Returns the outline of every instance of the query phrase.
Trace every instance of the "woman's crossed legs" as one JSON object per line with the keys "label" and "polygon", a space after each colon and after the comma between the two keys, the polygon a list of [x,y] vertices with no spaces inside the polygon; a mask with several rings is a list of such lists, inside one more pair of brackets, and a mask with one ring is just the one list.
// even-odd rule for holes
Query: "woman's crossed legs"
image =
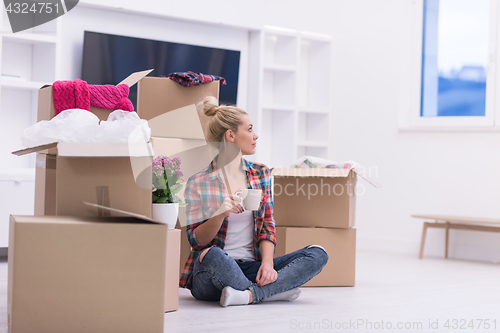
{"label": "woman's crossed legs", "polygon": [[248,290],[250,294],[250,303],[257,303],[274,295],[286,292],[299,287],[317,275],[328,261],[328,256],[325,250],[319,245],[310,245],[281,257],[273,258],[274,268],[278,274],[277,280],[272,283],[258,287],[255,279],[261,263],[260,261],[248,261],[234,260],[223,250],[216,246],[204,250],[194,265],[192,287],[191,293],[197,300],[220,301],[223,288],[228,286],[236,290],[244,291]]}

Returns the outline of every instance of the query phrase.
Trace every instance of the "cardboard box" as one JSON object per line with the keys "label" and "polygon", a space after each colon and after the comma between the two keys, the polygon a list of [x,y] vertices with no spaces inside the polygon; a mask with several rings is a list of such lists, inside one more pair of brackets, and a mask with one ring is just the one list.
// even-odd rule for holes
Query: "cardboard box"
{"label": "cardboard box", "polygon": [[[91,332],[95,333],[122,332],[164,332],[165,285],[166,270],[177,270],[178,263],[173,267],[167,267],[169,260],[178,260],[178,253],[169,252],[171,244],[166,225],[155,223],[148,219],[129,217],[99,218],[52,216],[11,216],[8,261],[8,322],[11,333],[68,333]],[[178,292],[178,278],[175,285]]]}
{"label": "cardboard box", "polygon": [[[219,81],[215,81],[187,88],[168,78],[149,77],[145,77],[139,81],[138,86],[137,108],[139,117],[148,121],[161,116],[171,111],[191,105],[195,105],[202,101],[208,94],[219,99]],[[154,122],[150,126],[152,129],[152,137],[186,138],[185,136],[174,135],[160,126],[155,126]],[[203,130],[206,135],[206,127],[211,117],[206,117],[200,109],[198,114]],[[193,121],[186,120],[186,123],[193,125]],[[159,121],[162,123],[168,123],[165,121]],[[200,139],[199,138],[187,137],[187,138]]]}
{"label": "cardboard box", "polygon": [[41,154],[37,153],[36,155],[35,184],[34,215],[56,215],[56,204],[55,200],[56,196],[56,155]]}
{"label": "cardboard box", "polygon": [[[178,282],[180,273],[178,269],[179,263],[181,244],[181,234],[180,230],[174,229],[168,229],[167,232],[166,262],[165,283],[165,294],[164,311],[167,312],[178,310],[179,284]],[[160,223],[153,220],[148,217],[138,214],[113,208],[86,202],[82,202],[87,206],[92,207],[117,214],[119,216],[128,216],[155,223]]]}
{"label": "cardboard box", "polygon": [[348,169],[304,168],[274,168],[271,173],[274,177],[273,191],[274,195],[274,212],[276,226],[320,227],[329,228],[352,228],[355,224],[355,210],[356,200],[355,189],[357,178],[356,173]]}
{"label": "cardboard box", "polygon": [[[38,96],[38,101],[37,122],[44,120],[51,120],[55,115],[56,111],[54,106],[53,93],[53,89],[52,85],[45,85],[39,89]],[[133,73],[118,84],[126,84],[130,87],[137,83],[137,82],[154,70],[152,69],[144,71],[138,72]],[[91,106],[90,111],[96,115],[100,120],[107,120],[110,113],[114,111],[114,110],[101,109]],[[53,149],[48,149],[50,150],[40,151],[40,153],[50,154],[55,155],[57,150]]]}
{"label": "cardboard box", "polygon": [[[119,209],[150,217],[152,197],[151,186],[151,167],[152,149],[148,143],[133,145],[129,144],[55,143],[21,150],[13,153],[19,155],[36,152],[49,148],[56,148],[55,165],[47,162],[47,154],[45,161],[41,161],[36,174],[36,201],[37,213],[42,214],[55,211],[55,215],[82,216],[104,216],[111,213],[101,210],[91,209],[81,204],[81,200]],[[45,162],[45,170],[41,168]],[[43,160],[43,155],[38,156]]]}
{"label": "cardboard box", "polygon": [[166,263],[165,286],[164,312],[176,311],[179,307],[179,285],[181,249],[182,232],[177,229],[169,229],[167,232],[167,250]]}
{"label": "cardboard box", "polygon": [[275,249],[274,257],[278,257],[295,251],[309,245],[319,245],[324,247],[329,257],[328,262],[320,273],[303,286],[355,286],[355,263],[356,241],[356,228],[345,229],[319,228],[277,227],[276,231],[277,245]]}
{"label": "cardboard box", "polygon": [[[52,119],[55,115],[55,110],[53,96],[53,90],[52,85],[46,85],[41,87],[38,93],[38,114],[37,121],[48,120]],[[133,73],[118,84],[126,84],[130,87],[137,83],[137,82],[154,70],[152,69],[144,71],[138,72]],[[90,111],[96,115],[100,120],[107,120],[108,116],[113,110],[101,109],[91,106]]]}
{"label": "cardboard box", "polygon": [[186,226],[181,226],[179,222],[176,227],[177,230],[180,230],[181,233],[180,238],[181,236],[180,255],[180,261],[179,270],[180,268],[179,275],[181,273],[189,256],[191,251],[191,247],[187,238],[186,230]]}

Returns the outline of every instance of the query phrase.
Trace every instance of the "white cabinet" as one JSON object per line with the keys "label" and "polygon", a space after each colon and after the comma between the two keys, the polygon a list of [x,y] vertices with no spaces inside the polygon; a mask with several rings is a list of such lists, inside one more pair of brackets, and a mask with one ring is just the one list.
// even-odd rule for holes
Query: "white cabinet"
{"label": "white cabinet", "polygon": [[33,215],[34,211],[34,197],[35,169],[33,168],[25,169],[21,168],[20,169],[8,171],[0,171],[0,199],[2,203],[0,206],[0,248],[8,247],[9,229],[9,215]]}
{"label": "white cabinet", "polygon": [[291,165],[299,156],[311,155],[328,158],[330,149],[331,93],[332,82],[331,71],[331,37],[307,32],[265,26],[263,30],[250,32],[249,100],[248,107],[250,115],[256,123],[255,129],[259,137],[255,159],[264,163],[271,167]]}

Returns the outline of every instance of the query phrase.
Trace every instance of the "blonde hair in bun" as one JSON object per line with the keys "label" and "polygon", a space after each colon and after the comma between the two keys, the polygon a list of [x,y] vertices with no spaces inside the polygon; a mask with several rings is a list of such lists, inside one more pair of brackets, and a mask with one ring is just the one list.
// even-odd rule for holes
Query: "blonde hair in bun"
{"label": "blonde hair in bun", "polygon": [[240,117],[242,115],[247,115],[247,113],[241,109],[233,106],[225,105],[220,105],[219,107],[218,100],[213,96],[208,96],[196,106],[203,111],[206,116],[211,117],[208,126],[208,140],[211,142],[217,142],[219,143],[224,141],[224,136],[227,130],[231,130],[236,133],[240,124],[241,124]]}

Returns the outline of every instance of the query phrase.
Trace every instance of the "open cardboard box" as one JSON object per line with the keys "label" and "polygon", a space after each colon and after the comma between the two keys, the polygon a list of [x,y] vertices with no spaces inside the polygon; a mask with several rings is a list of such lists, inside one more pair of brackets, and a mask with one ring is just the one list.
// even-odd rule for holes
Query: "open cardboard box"
{"label": "open cardboard box", "polygon": [[41,215],[94,216],[98,215],[81,206],[80,201],[91,202],[151,217],[151,204],[152,200],[151,189],[151,169],[152,149],[149,143],[136,144],[118,143],[54,143],[13,152],[17,156],[42,151],[48,148],[56,148],[57,156],[38,154],[35,184],[35,215]]}
{"label": "open cardboard box", "polygon": [[166,225],[155,223],[146,218],[126,217],[15,216],[11,216],[10,221],[8,264],[8,318],[9,332],[16,333],[97,332],[164,332],[164,311],[177,310],[178,304],[179,230],[168,230]]}
{"label": "open cardboard box", "polygon": [[[38,102],[37,121],[48,120],[52,119],[55,115],[56,111],[54,105],[53,93],[53,89],[52,85],[45,85],[39,89],[38,96]],[[130,87],[138,82],[147,75],[153,71],[153,69],[145,70],[146,71],[136,72],[131,74],[126,78],[118,84],[126,84]],[[96,115],[100,120],[107,120],[110,113],[114,111],[114,110],[101,109],[91,106],[90,111]],[[56,154],[54,149],[46,151],[41,151],[41,153],[52,154]]]}
{"label": "open cardboard box", "polygon": [[274,181],[273,191],[274,199],[274,213],[276,226],[316,227],[331,228],[350,228],[355,226],[356,188],[358,174],[375,187],[381,187],[377,183],[351,169],[309,168],[274,168],[270,171]]}
{"label": "open cardboard box", "polygon": [[276,227],[276,237],[277,245],[275,249],[274,257],[278,257],[300,249],[309,245],[319,245],[326,249],[329,259],[327,263],[320,273],[304,285],[304,287],[313,286],[355,286],[355,263],[356,241],[356,228],[345,229],[325,228],[295,227]]}

